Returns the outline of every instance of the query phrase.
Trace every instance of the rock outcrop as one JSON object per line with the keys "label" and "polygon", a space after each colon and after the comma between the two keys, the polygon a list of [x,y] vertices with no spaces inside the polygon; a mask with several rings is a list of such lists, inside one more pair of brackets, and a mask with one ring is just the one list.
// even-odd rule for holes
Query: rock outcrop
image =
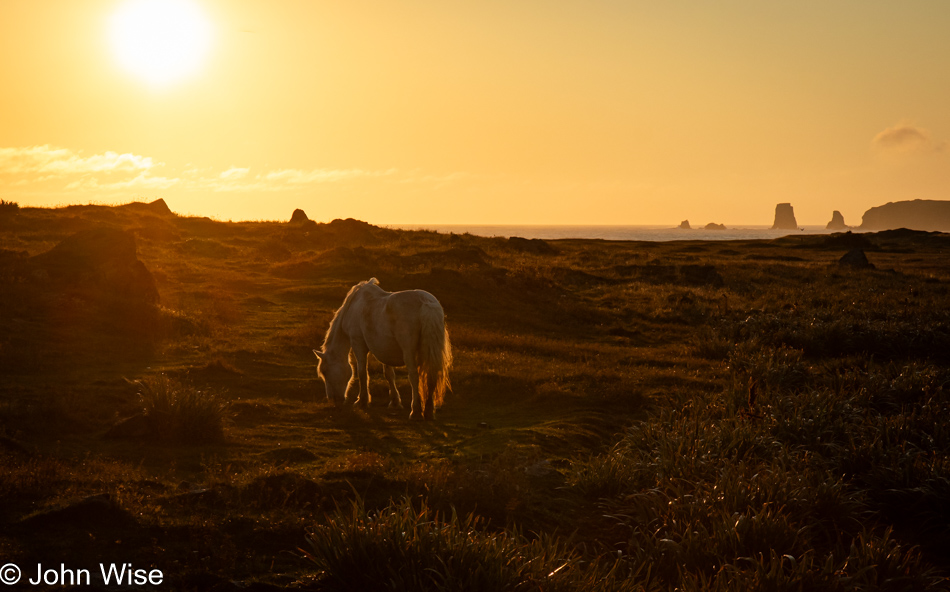
{"label": "rock outcrop", "polygon": [[106,227],[97,227],[81,231],[65,239],[50,250],[25,261],[23,271],[27,280],[22,289],[34,295],[29,305],[30,313],[59,334],[59,340],[88,340],[92,334],[145,338],[152,338],[159,329],[159,294],[154,277],[138,257],[134,235],[128,231]]}
{"label": "rock outcrop", "polygon": [[298,208],[293,211],[290,223],[305,223],[310,221],[307,215],[303,210]]}
{"label": "rock outcrop", "polygon": [[159,198],[151,202],[146,203],[142,202],[133,202],[119,206],[119,208],[134,211],[140,213],[146,213],[164,217],[170,217],[175,216],[163,199]]}
{"label": "rock outcrop", "polygon": [[138,259],[135,238],[130,232],[113,228],[101,227],[81,231],[65,239],[50,250],[30,259],[32,278],[50,280],[60,289],[87,296],[96,300],[110,300],[121,299],[149,305],[158,304],[159,297],[154,278],[142,262]]}
{"label": "rock outcrop", "polygon": [[683,229],[689,230],[691,228],[690,224],[688,220],[684,220],[679,224],[678,228]]}
{"label": "rock outcrop", "polygon": [[863,269],[874,269],[875,266],[869,262],[862,248],[854,248],[839,259],[838,264],[842,266]]}
{"label": "rock outcrop", "polygon": [[831,221],[826,225],[826,229],[831,230],[845,230],[849,228],[845,223],[842,215],[839,210],[834,210]]}
{"label": "rock outcrop", "polygon": [[942,200],[912,200],[908,201],[890,202],[884,205],[871,208],[864,213],[860,229],[872,231],[903,228],[926,231],[950,231],[950,201]]}
{"label": "rock outcrop", "polygon": [[723,224],[718,224],[713,222],[709,222],[704,228],[706,230],[725,230],[726,226]]}
{"label": "rock outcrop", "polygon": [[790,230],[798,230],[798,225],[795,217],[793,208],[790,203],[780,203],[776,205],[774,222],[772,228],[773,229]]}

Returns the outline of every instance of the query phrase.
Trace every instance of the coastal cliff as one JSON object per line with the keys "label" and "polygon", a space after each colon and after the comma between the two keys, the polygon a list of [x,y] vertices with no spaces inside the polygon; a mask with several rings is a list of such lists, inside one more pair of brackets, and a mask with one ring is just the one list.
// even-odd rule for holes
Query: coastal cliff
{"label": "coastal cliff", "polygon": [[950,231],[950,201],[944,200],[918,200],[890,202],[881,206],[872,207],[864,213],[860,230],[870,231],[903,228],[928,231]]}

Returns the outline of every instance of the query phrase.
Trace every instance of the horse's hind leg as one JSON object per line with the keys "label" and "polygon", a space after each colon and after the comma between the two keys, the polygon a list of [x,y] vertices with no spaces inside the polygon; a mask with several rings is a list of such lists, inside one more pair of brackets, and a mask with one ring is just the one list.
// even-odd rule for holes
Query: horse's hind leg
{"label": "horse's hind leg", "polygon": [[420,390],[418,369],[415,365],[415,359],[410,355],[406,357],[409,381],[412,391],[410,420],[423,420],[423,415],[422,403],[419,391]]}
{"label": "horse's hind leg", "polygon": [[438,384],[438,377],[432,374],[427,376],[427,397],[424,403],[423,418],[427,420],[431,420],[434,419],[434,394]]}
{"label": "horse's hind leg", "polygon": [[395,371],[393,367],[387,365],[383,365],[385,377],[389,383],[390,391],[390,397],[389,408],[403,408],[401,398],[395,379]]}

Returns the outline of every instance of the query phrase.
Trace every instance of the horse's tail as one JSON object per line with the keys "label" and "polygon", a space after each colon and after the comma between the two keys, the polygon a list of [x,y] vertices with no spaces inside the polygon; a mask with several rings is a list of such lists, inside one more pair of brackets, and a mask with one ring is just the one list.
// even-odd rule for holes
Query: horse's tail
{"label": "horse's tail", "polygon": [[445,326],[443,310],[438,303],[427,302],[422,305],[421,330],[416,361],[418,368],[419,392],[424,408],[426,402],[431,398],[434,408],[441,405],[446,391],[451,389],[449,374],[452,362],[452,354],[448,331]]}

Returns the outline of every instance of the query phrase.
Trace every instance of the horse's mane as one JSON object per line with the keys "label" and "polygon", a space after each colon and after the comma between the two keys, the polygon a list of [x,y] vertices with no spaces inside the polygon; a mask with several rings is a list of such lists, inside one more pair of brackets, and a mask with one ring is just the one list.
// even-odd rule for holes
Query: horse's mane
{"label": "horse's mane", "polygon": [[328,346],[338,333],[344,317],[347,313],[359,289],[366,285],[379,285],[379,281],[374,277],[368,280],[360,282],[352,287],[347,294],[341,307],[336,311],[325,336],[323,347],[323,351],[326,352]]}

